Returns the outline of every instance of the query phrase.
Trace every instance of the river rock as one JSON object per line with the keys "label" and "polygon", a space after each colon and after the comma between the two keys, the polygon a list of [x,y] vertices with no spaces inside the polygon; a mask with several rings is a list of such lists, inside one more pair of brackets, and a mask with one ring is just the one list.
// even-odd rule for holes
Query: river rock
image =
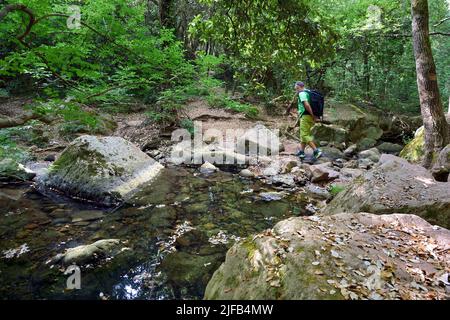
{"label": "river rock", "polygon": [[358,159],[357,164],[357,168],[365,170],[369,170],[374,164],[374,162],[368,158],[363,158],[365,159]]}
{"label": "river rock", "polygon": [[119,239],[103,239],[87,245],[82,245],[72,248],[67,249],[65,253],[59,254],[49,261],[50,264],[54,264],[61,263],[64,265],[68,265],[73,264],[81,265],[92,262],[98,259],[100,259],[118,254],[121,250],[119,248],[121,244]]}
{"label": "river rock", "polygon": [[239,174],[241,177],[250,178],[255,177],[255,174],[251,171],[248,169],[244,169],[242,170],[241,170]]}
{"label": "river rock", "polygon": [[441,151],[432,169],[432,173],[436,180],[443,182],[447,181],[450,182],[449,176],[450,168],[450,144],[449,144]]}
{"label": "river rock", "polygon": [[336,171],[330,168],[331,164],[332,163],[328,162],[322,164],[309,166],[307,173],[309,174],[312,183],[319,182],[324,182],[333,180],[339,177],[339,172]]}
{"label": "river rock", "polygon": [[388,142],[384,142],[382,143],[376,147],[381,153],[384,153],[397,155],[400,153],[403,148],[403,146],[398,144]]}
{"label": "river rock", "polygon": [[361,151],[363,152],[358,153],[358,158],[361,159],[369,159],[375,163],[379,161],[380,157],[380,153],[377,148],[370,148],[372,149]]}
{"label": "river rock", "polygon": [[212,164],[208,162],[205,162],[199,169],[200,173],[205,174],[211,174],[218,171],[220,170]]}
{"label": "river rock", "polygon": [[338,149],[339,148],[331,147],[324,147],[322,148],[321,148],[323,152],[323,158],[325,158],[329,160],[332,160],[341,159],[345,157],[343,152]]}
{"label": "river rock", "polygon": [[210,300],[284,300],[373,299],[446,299],[446,294],[442,279],[449,269],[450,230],[434,227],[419,217],[412,215],[397,214],[380,216],[366,213],[349,214],[343,213],[326,217],[294,217],[280,222],[272,229],[236,244],[228,250],[225,261],[216,271],[207,285],[204,298]]}
{"label": "river rock", "polygon": [[294,179],[294,175],[292,174],[279,174],[281,175],[276,175],[271,177],[271,182],[276,185],[280,185],[288,187],[295,187],[296,185],[296,183]]}
{"label": "river rock", "polygon": [[285,194],[281,192],[263,192],[259,194],[260,199],[267,202],[273,201],[276,201],[280,200],[285,197]]}
{"label": "river rock", "polygon": [[358,147],[356,144],[353,144],[348,147],[348,148],[343,151],[345,152],[343,152],[346,157],[351,157],[356,154]]}
{"label": "river rock", "polygon": [[159,174],[163,166],[151,158],[134,145],[120,137],[98,137],[85,135],[74,140],[63,152],[50,168],[47,173],[38,179],[38,186],[43,189],[54,188],[70,196],[92,200],[107,205],[111,205],[129,199],[142,185],[151,183]]}
{"label": "river rock", "polygon": [[338,194],[324,209],[323,214],[328,215],[344,212],[367,212],[379,214],[396,213],[407,213],[419,215],[431,223],[450,228],[450,183],[435,181],[431,173],[421,166],[411,164],[404,159],[391,155],[383,154],[379,162],[372,170],[357,178],[347,187],[345,191]]}

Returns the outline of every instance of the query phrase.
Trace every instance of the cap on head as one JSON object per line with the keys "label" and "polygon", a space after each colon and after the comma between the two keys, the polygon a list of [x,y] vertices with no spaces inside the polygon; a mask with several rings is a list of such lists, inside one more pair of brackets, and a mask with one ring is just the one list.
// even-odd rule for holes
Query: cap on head
{"label": "cap on head", "polygon": [[304,88],[305,86],[304,82],[298,81],[295,83],[296,88],[298,86],[299,87]]}

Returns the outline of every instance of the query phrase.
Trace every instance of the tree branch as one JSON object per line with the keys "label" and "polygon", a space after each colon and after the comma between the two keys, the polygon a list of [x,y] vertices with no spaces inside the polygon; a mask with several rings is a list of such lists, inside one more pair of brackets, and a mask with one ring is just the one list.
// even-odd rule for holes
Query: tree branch
{"label": "tree branch", "polygon": [[10,13],[10,12],[15,11],[21,11],[26,13],[29,17],[29,21],[25,30],[22,34],[17,37],[20,41],[24,39],[30,32],[35,22],[35,16],[32,10],[30,9],[26,6],[22,4],[12,4],[4,7],[0,12],[0,21]]}

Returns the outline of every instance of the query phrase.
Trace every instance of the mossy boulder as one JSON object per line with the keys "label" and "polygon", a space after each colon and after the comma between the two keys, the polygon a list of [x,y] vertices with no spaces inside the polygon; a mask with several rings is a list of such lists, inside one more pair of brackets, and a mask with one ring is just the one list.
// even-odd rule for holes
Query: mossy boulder
{"label": "mossy boulder", "polygon": [[400,153],[400,157],[401,157],[413,163],[418,163],[422,161],[425,153],[424,148],[424,128],[422,125],[416,132],[414,137],[403,149]]}
{"label": "mossy boulder", "polygon": [[52,188],[64,193],[69,196],[90,200],[107,205],[112,205],[128,199],[143,185],[148,185],[158,176],[163,166],[151,158],[134,145],[120,137],[99,137],[86,135],[76,139],[67,147],[44,175],[38,177],[38,187],[42,190]]}
{"label": "mossy boulder", "polygon": [[329,215],[345,212],[355,213],[360,212],[367,212],[379,214],[400,213],[406,213],[418,215],[431,223],[450,228],[450,182],[437,182],[429,171],[418,165],[411,164],[406,160],[392,155],[382,154],[378,163],[372,170],[357,178],[349,185],[345,191],[338,194],[325,208],[322,214]]}
{"label": "mossy boulder", "polygon": [[330,125],[319,123],[312,128],[312,133],[314,137],[317,141],[322,141],[333,142],[337,144],[342,143],[347,141],[348,135],[348,131],[340,126],[334,125]]}
{"label": "mossy boulder", "polygon": [[[231,299],[248,300],[275,300],[378,299],[425,299],[431,291],[435,297],[445,299],[445,287],[431,283],[446,274],[446,249],[450,240],[450,231],[442,228],[435,228],[419,217],[412,215],[376,215],[364,213],[351,214],[343,213],[338,215],[323,217],[296,217],[279,222],[274,228],[235,244],[227,253],[225,261],[213,275],[206,288],[205,299],[227,300]],[[419,287],[415,282],[418,270],[428,270],[425,274],[433,274],[434,280],[421,282]],[[432,253],[422,255],[420,249],[429,244],[434,248]],[[412,269],[409,261],[411,253],[417,261]],[[397,290],[393,290],[392,282]]]}

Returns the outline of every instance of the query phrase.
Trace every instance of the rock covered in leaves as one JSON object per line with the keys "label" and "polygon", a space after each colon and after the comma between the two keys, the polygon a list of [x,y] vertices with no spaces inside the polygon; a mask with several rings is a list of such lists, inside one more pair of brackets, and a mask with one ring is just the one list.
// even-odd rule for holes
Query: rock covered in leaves
{"label": "rock covered in leaves", "polygon": [[74,140],[63,152],[44,175],[38,178],[38,186],[42,189],[53,188],[70,196],[87,199],[109,205],[128,199],[141,185],[150,183],[162,170],[163,166],[151,158],[134,145],[120,137],[100,137],[85,135]]}
{"label": "rock covered in leaves", "polygon": [[450,228],[450,183],[435,181],[431,173],[421,166],[411,164],[405,160],[392,155],[383,154],[376,167],[355,179],[344,192],[339,193],[326,207],[322,214],[329,215],[344,212],[367,212],[380,214],[395,213],[407,213],[419,215],[431,223]]}
{"label": "rock covered in leaves", "polygon": [[236,244],[228,252],[225,261],[215,273],[209,282],[205,294],[205,299],[319,299],[447,299],[446,286],[448,281],[450,238],[450,231],[439,227],[434,227],[419,217],[412,215],[395,214],[391,215],[360,214],[341,214],[324,217],[295,217],[280,222],[272,229]]}

